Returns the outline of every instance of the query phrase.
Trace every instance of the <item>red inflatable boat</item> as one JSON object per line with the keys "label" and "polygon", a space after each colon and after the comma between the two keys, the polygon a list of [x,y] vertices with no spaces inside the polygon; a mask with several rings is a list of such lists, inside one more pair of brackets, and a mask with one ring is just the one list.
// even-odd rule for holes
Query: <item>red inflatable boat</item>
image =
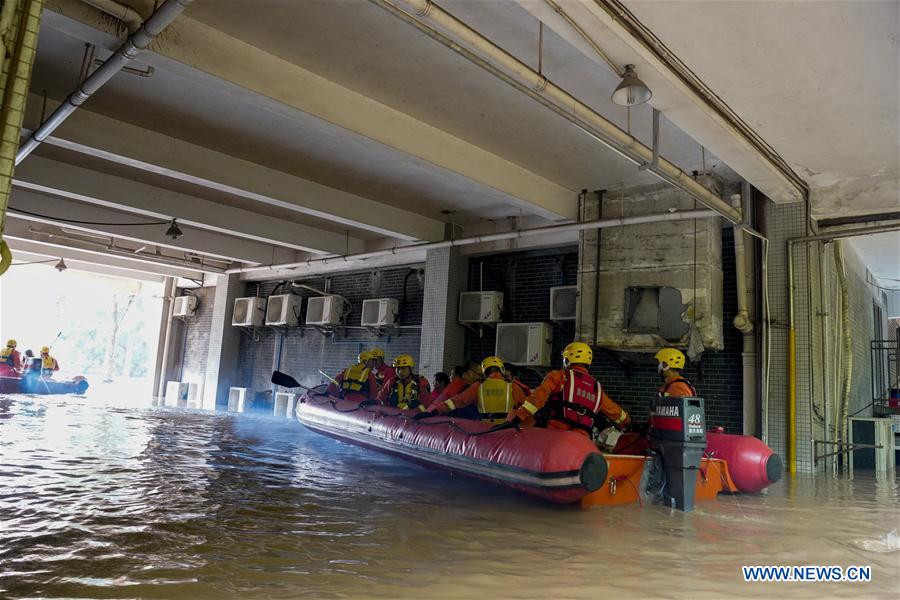
{"label": "red inflatable boat", "polygon": [[531,428],[518,430],[512,429],[490,432],[491,426],[477,421],[439,417],[433,417],[417,421],[410,418],[411,412],[383,406],[360,406],[357,401],[337,399],[329,396],[303,395],[297,405],[296,412],[298,420],[310,429],[343,440],[383,451],[433,467],[460,473],[501,484],[558,503],[574,503],[606,483],[608,468],[607,461],[587,437],[573,432]]}

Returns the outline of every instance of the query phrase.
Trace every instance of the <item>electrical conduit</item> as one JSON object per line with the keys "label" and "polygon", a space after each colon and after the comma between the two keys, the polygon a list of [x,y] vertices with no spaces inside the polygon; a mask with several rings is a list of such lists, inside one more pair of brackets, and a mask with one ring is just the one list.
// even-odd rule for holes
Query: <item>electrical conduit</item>
{"label": "electrical conduit", "polygon": [[837,442],[843,444],[847,443],[847,419],[851,389],[851,380],[853,363],[852,348],[852,333],[850,321],[849,293],[843,256],[842,244],[840,240],[834,240],[834,256],[840,292],[840,303],[841,341],[842,363],[841,367],[842,375],[839,416],[835,425],[838,436]]}

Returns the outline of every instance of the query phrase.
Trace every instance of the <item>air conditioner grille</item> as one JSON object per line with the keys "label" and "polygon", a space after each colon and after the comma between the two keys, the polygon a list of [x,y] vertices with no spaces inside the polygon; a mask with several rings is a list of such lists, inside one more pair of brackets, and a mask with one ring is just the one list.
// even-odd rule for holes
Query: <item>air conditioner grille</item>
{"label": "air conditioner grille", "polygon": [[278,322],[283,320],[284,305],[285,299],[284,297],[273,296],[268,300],[266,315],[266,322]]}
{"label": "air conditioner grille", "polygon": [[248,321],[248,317],[249,303],[246,301],[237,301],[234,306],[234,310],[233,321],[239,323],[244,323]]}
{"label": "air conditioner grille", "polygon": [[377,300],[372,301],[367,301],[363,303],[362,323],[374,323],[379,321],[380,313],[380,307],[381,303]]}
{"label": "air conditioner grille", "polygon": [[460,306],[459,313],[461,321],[470,321],[472,322],[479,321],[481,317],[481,296],[473,294],[463,294],[460,299]]}
{"label": "air conditioner grille", "polygon": [[308,300],[307,307],[307,321],[312,323],[321,322],[324,320],[325,304],[327,299],[324,297],[313,297]]}
{"label": "air conditioner grille", "polygon": [[573,318],[576,316],[577,298],[577,287],[573,286],[571,287],[562,287],[553,289],[552,308],[553,318],[559,319],[566,318]]}
{"label": "air conditioner grille", "polygon": [[524,362],[526,358],[528,339],[527,328],[502,328],[498,334],[498,344],[499,354],[505,361],[515,363]]}

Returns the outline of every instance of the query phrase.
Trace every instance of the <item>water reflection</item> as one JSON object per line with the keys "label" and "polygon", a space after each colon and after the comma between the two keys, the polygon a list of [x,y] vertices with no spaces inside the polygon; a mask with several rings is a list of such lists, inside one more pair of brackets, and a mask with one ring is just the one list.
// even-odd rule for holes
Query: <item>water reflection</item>
{"label": "water reflection", "polygon": [[[898,490],[895,479],[877,481],[873,477],[801,479],[777,485],[759,496],[733,496],[702,504],[690,515],[660,507],[627,506],[584,510],[549,505],[514,492],[428,470],[319,436],[292,422],[160,408],[141,408],[90,399],[15,396],[0,399],[0,520],[0,594],[11,597],[322,598],[393,597],[443,597],[592,598],[609,595],[718,598],[726,596],[898,597],[900,554],[897,544]],[[874,581],[868,584],[744,584],[739,569],[743,564],[872,565]]]}

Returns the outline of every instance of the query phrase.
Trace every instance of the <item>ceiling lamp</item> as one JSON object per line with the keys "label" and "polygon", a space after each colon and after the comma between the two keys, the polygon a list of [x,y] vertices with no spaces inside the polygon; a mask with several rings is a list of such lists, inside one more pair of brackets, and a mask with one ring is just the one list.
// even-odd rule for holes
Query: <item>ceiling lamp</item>
{"label": "ceiling lamp", "polygon": [[652,96],[652,92],[646,84],[637,77],[634,65],[630,64],[625,65],[625,72],[620,83],[613,92],[611,99],[615,104],[628,107],[643,104],[650,100]]}
{"label": "ceiling lamp", "polygon": [[61,272],[66,270],[68,268],[63,259],[64,258],[60,258],[56,265],[53,267],[57,270]]}
{"label": "ceiling lamp", "polygon": [[171,221],[169,226],[165,234],[170,237],[174,240],[183,235],[182,231],[180,229],[177,224],[174,218]]}

